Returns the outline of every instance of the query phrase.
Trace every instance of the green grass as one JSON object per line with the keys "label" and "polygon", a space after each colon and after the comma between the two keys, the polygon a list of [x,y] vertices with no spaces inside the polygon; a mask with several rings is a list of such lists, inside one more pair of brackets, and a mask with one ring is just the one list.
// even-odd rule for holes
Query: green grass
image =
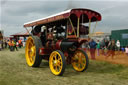
{"label": "green grass", "polygon": [[35,68],[29,67],[27,66],[24,53],[24,49],[19,49],[19,51],[10,52],[9,50],[0,51],[0,85],[128,85],[128,67],[122,65],[112,64],[111,64],[107,62],[96,61],[90,60],[90,62],[89,66],[87,70],[83,72],[77,72],[73,69],[71,65],[68,65],[63,76],[57,76],[53,75],[50,71],[49,66],[47,61],[42,61],[42,63],[40,67],[39,68]]}

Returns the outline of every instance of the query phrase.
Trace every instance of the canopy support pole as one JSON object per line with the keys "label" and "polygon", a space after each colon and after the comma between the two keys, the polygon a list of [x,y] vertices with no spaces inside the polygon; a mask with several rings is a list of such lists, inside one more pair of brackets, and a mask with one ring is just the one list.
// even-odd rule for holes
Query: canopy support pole
{"label": "canopy support pole", "polygon": [[68,21],[67,19],[67,23],[66,32],[66,39],[68,36]]}
{"label": "canopy support pole", "polygon": [[90,32],[91,23],[91,19],[89,19],[89,36],[91,36],[91,30]]}
{"label": "canopy support pole", "polygon": [[79,24],[80,18],[78,18],[77,29],[77,37],[79,37]]}
{"label": "canopy support pole", "polygon": [[25,28],[29,34],[30,35],[29,31],[25,26]]}
{"label": "canopy support pole", "polygon": [[75,35],[76,37],[76,33],[74,27],[70,18],[69,19],[70,22]]}
{"label": "canopy support pole", "polygon": [[95,30],[97,25],[97,20],[96,23],[92,33],[94,33]]}

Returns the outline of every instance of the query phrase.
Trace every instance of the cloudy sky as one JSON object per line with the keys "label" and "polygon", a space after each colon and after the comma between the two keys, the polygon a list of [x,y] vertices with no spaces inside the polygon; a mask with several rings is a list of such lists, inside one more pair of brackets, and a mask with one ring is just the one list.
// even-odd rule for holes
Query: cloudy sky
{"label": "cloudy sky", "polygon": [[[98,22],[98,25],[95,31],[100,31],[109,33],[112,31],[110,30],[124,29],[128,29],[128,1],[126,0],[0,0],[0,29],[4,30],[4,35],[7,36],[19,32],[26,30],[23,28],[23,24],[29,21],[31,21],[37,19],[46,17],[56,13],[58,13],[69,8],[85,8],[94,10],[102,14],[102,21]],[[92,30],[94,27],[95,26],[92,26]]]}

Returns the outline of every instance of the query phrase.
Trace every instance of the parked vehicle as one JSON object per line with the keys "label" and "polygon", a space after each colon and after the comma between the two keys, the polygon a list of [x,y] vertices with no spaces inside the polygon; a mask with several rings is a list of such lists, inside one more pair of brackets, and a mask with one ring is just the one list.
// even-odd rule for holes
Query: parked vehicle
{"label": "parked vehicle", "polygon": [[[88,41],[89,38],[80,38],[80,35],[88,35],[90,31],[90,26],[91,22],[94,22],[101,21],[101,16],[99,13],[92,10],[86,9],[79,9],[75,8],[77,9],[72,9],[65,11],[61,12],[61,13],[50,16],[51,17],[44,18],[30,22],[24,24],[24,26],[27,30],[27,27],[32,27],[31,36],[27,39],[25,53],[27,64],[31,67],[38,67],[41,63],[43,58],[44,59],[49,61],[49,65],[51,72],[55,75],[62,75],[64,72],[67,64],[72,64],[73,67],[76,71],[81,72],[87,69],[89,62],[88,56],[85,51],[84,51],[80,48],[83,43]],[[84,24],[89,22],[89,26],[85,26]]]}

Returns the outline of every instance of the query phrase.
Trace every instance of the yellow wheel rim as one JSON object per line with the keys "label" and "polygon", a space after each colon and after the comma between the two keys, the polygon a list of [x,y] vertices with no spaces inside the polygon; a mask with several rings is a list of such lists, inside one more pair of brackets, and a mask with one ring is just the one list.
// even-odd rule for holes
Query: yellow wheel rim
{"label": "yellow wheel rim", "polygon": [[85,53],[80,52],[82,51],[77,50],[74,54],[74,56],[72,58],[72,65],[75,70],[80,72],[84,70],[86,66],[86,58],[84,54]]}
{"label": "yellow wheel rim", "polygon": [[53,52],[52,52],[50,56],[49,63],[50,69],[53,74],[58,75],[61,73],[63,64],[62,62],[62,58],[60,54],[56,51],[55,51]]}
{"label": "yellow wheel rim", "polygon": [[33,38],[31,37],[29,37],[26,43],[25,53],[26,57],[26,61],[29,66],[33,66],[34,62],[35,62],[36,50],[36,49]]}

